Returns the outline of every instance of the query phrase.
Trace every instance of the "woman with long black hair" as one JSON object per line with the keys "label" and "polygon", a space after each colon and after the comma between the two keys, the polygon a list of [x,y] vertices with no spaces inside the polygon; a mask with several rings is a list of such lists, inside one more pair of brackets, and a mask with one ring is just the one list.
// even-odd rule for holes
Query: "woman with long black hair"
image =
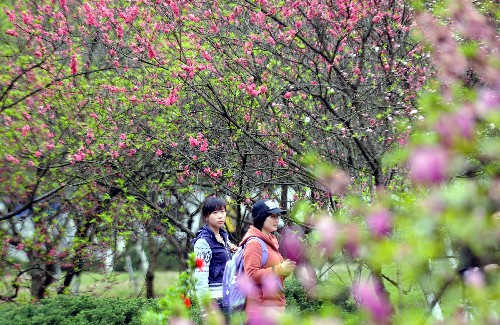
{"label": "woman with long black hair", "polygon": [[[214,196],[209,196],[204,202],[201,209],[204,226],[198,231],[196,236],[192,241],[196,258],[203,260],[204,264],[201,268],[196,268],[194,276],[196,280],[195,288],[197,296],[200,302],[207,296],[214,301],[225,316],[227,321],[229,318],[229,310],[222,305],[222,283],[223,275],[226,263],[231,257],[231,252],[236,251],[237,247],[229,241],[227,232],[224,228],[226,217],[226,202],[221,198]],[[201,305],[202,317],[207,317],[207,311],[202,303]]]}

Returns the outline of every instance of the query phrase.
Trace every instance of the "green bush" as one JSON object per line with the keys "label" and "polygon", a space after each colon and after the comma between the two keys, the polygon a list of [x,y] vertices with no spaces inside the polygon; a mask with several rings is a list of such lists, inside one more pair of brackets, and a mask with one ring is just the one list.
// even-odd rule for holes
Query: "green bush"
{"label": "green bush", "polygon": [[322,308],[323,302],[319,300],[315,300],[310,298],[306,293],[303,286],[300,283],[295,277],[290,277],[285,280],[284,284],[285,296],[286,298],[287,310],[291,309],[301,314],[309,314],[316,313]]}
{"label": "green bush", "polygon": [[43,300],[36,304],[32,304],[17,306],[5,306],[0,309],[0,322],[8,319],[10,324],[22,325],[67,324],[83,325],[90,324],[100,324],[104,325],[113,324],[141,324],[141,316],[143,311],[147,308],[155,308],[156,302],[152,300],[147,300],[143,298],[135,299],[103,298],[98,298],[87,296],[56,296],[58,297]]}

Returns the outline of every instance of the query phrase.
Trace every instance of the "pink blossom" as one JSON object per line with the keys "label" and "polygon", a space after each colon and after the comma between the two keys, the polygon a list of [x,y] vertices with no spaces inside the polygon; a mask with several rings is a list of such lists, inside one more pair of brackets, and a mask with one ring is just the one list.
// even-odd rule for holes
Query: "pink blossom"
{"label": "pink blossom", "polygon": [[192,158],[193,160],[197,160],[198,159],[197,155],[193,155]]}
{"label": "pink blossom", "polygon": [[114,158],[118,158],[119,157],[119,153],[116,151],[112,151],[112,157]]}
{"label": "pink blossom", "polygon": [[447,114],[443,115],[438,121],[435,126],[436,131],[438,132],[441,138],[441,142],[446,146],[450,146],[458,141],[463,140],[471,140],[473,136],[474,132],[475,123],[473,115],[468,111],[465,108],[460,111],[455,113]]}
{"label": "pink blossom", "polygon": [[54,143],[50,142],[49,143],[45,143],[47,144],[45,145],[48,150],[53,150],[55,147]]}
{"label": "pink blossom", "polygon": [[255,97],[260,93],[256,90],[256,86],[255,83],[252,83],[248,85],[247,84],[246,89],[247,93],[251,96]]}
{"label": "pink blossom", "polygon": [[336,195],[342,195],[346,193],[351,182],[351,180],[349,176],[346,172],[333,170],[323,177],[322,181],[331,194]]}
{"label": "pink blossom", "polygon": [[176,3],[176,2],[171,1],[169,4],[171,8],[174,15],[174,17],[178,17],[180,13],[180,11]]}
{"label": "pink blossom", "polygon": [[484,117],[491,113],[496,111],[500,111],[500,95],[498,90],[488,89],[482,89],[478,91],[477,112],[480,116]]}
{"label": "pink blossom", "polygon": [[390,318],[392,315],[393,310],[390,302],[383,292],[379,283],[374,278],[370,278],[366,280],[360,280],[360,282],[354,285],[352,289],[353,295],[356,302],[359,306],[368,312],[372,319],[377,324],[386,324],[390,323]]}
{"label": "pink blossom", "polygon": [[175,148],[176,147],[179,145],[175,142],[172,142],[171,145],[171,147]]}
{"label": "pink blossom", "polygon": [[286,92],[283,97],[286,99],[287,99],[291,98],[292,94],[291,92]]}
{"label": "pink blossom", "polygon": [[167,104],[165,105],[169,106],[173,104],[178,100],[178,95],[177,97],[178,91],[179,90],[174,88],[169,94],[169,96],[167,98]]}
{"label": "pink blossom", "polygon": [[345,237],[344,248],[349,255],[354,258],[360,257],[361,253],[360,240],[361,242],[360,234],[360,230],[356,224],[347,224],[343,230],[343,236]]}
{"label": "pink blossom", "polygon": [[200,52],[202,53],[202,55],[205,59],[205,60],[209,61],[213,58],[211,56],[208,52],[205,51]]}
{"label": "pink blossom", "polygon": [[296,21],[295,24],[296,29],[300,29],[302,26],[303,22],[301,21]]}
{"label": "pink blossom", "polygon": [[244,116],[245,121],[248,123],[250,120],[250,116],[248,112],[246,112]]}
{"label": "pink blossom", "polygon": [[62,8],[66,11],[68,10],[67,3],[66,5],[66,0],[60,0],[60,4]]}
{"label": "pink blossom", "polygon": [[213,172],[213,177],[218,177],[222,176],[222,171],[221,169],[217,169],[217,170],[214,174]]}
{"label": "pink blossom", "polygon": [[28,133],[31,129],[29,125],[26,125],[21,128],[22,134],[21,132],[22,136],[27,136]]}
{"label": "pink blossom", "polygon": [[191,135],[189,138],[189,142],[191,146],[191,147],[195,147],[200,145],[200,140],[197,139],[192,137]]}
{"label": "pink blossom", "polygon": [[163,152],[161,149],[160,149],[158,149],[155,154],[157,154],[155,155],[159,157],[162,156]]}
{"label": "pink blossom", "polygon": [[411,178],[414,182],[422,184],[428,184],[439,183],[447,178],[449,166],[449,160],[450,160],[448,152],[442,147],[438,146],[429,146],[427,147],[420,147],[415,149],[411,152],[408,164],[409,168],[410,168]]}
{"label": "pink blossom", "polygon": [[464,281],[467,285],[475,288],[478,289],[484,288],[485,284],[485,278],[483,273],[479,268],[475,267],[476,268],[471,268],[465,271],[464,274]]}
{"label": "pink blossom", "polygon": [[196,324],[192,321],[188,319],[174,317],[170,319],[169,322],[172,325],[194,325]]}
{"label": "pink blossom", "polygon": [[208,149],[208,143],[207,139],[203,139],[199,149],[200,149],[201,152],[206,152]]}
{"label": "pink blossom", "polygon": [[70,66],[71,72],[74,76],[76,74],[78,69],[77,70],[77,65],[76,54],[73,54],[70,59]]}
{"label": "pink blossom", "polygon": [[194,22],[198,22],[200,19],[194,15],[192,14],[188,14],[188,19]]}
{"label": "pink blossom", "polygon": [[130,149],[128,153],[129,156],[132,156],[136,154],[137,150],[133,148],[134,149]]}
{"label": "pink blossom", "polygon": [[4,32],[7,34],[11,36],[17,37],[18,35],[17,31],[12,29],[8,29]]}
{"label": "pink blossom", "polygon": [[283,234],[282,241],[280,245],[282,249],[284,256],[298,263],[304,262],[306,257],[305,254],[305,249],[302,241],[303,233],[301,229],[297,227],[289,227],[291,228],[286,228]]}
{"label": "pink blossom", "polygon": [[254,281],[248,277],[243,273],[239,276],[238,284],[240,289],[244,294],[248,296],[251,295],[255,295],[258,293],[257,288]]}
{"label": "pink blossom", "polygon": [[261,85],[258,91],[261,95],[262,94],[266,93],[267,89],[268,88],[264,85]]}
{"label": "pink blossom", "polygon": [[148,48],[148,58],[150,59],[154,59],[156,57],[156,53],[153,47],[151,46],[153,45],[149,45]]}
{"label": "pink blossom", "polygon": [[297,267],[296,272],[297,277],[306,290],[309,292],[315,288],[317,284],[317,278],[316,273],[313,267],[309,264],[302,264]]}
{"label": "pink blossom", "polygon": [[122,13],[121,12],[119,16],[124,19],[125,23],[128,24],[132,22],[136,17],[138,14],[138,9],[137,5],[133,5],[125,10],[126,11]]}
{"label": "pink blossom", "polygon": [[119,135],[119,138],[122,140],[126,140],[126,136],[127,138],[126,134],[123,133]]}
{"label": "pink blossom", "polygon": [[37,150],[34,155],[35,157],[39,157],[43,155],[42,154],[39,150]]}
{"label": "pink blossom", "polygon": [[262,288],[265,293],[266,291],[266,295],[274,296],[275,295],[279,294],[281,290],[281,285],[278,278],[275,274],[270,274],[272,275],[266,276],[264,277],[262,281]]}
{"label": "pink blossom", "polygon": [[[321,217],[315,221],[315,223],[319,238],[319,242],[320,248],[325,250],[325,253],[329,254],[333,252],[336,247],[336,243],[339,232],[339,228],[335,221],[331,217],[326,215]],[[294,200],[298,199],[298,197]]]}
{"label": "pink blossom", "polygon": [[285,168],[289,165],[281,158],[280,158],[276,160],[278,161],[277,162],[278,166]]}
{"label": "pink blossom", "polygon": [[385,209],[381,209],[378,211],[376,211],[367,216],[367,223],[368,227],[374,236],[379,237],[383,237],[391,233],[392,229],[392,221],[393,217],[389,211]]}

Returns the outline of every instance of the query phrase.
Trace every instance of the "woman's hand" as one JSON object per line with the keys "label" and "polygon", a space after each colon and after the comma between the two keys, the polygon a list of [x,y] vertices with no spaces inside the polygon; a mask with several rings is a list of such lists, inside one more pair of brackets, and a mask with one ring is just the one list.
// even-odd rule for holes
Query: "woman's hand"
{"label": "woman's hand", "polygon": [[238,249],[238,246],[235,245],[231,243],[229,243],[229,246],[231,253],[235,253]]}
{"label": "woman's hand", "polygon": [[278,265],[278,274],[283,275],[281,276],[286,277],[288,276],[295,270],[296,266],[296,262],[293,261],[289,259],[287,259]]}

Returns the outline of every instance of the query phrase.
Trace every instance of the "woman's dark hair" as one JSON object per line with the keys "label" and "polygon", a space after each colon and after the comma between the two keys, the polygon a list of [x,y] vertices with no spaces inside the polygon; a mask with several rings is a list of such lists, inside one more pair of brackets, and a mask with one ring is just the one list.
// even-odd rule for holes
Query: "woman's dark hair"
{"label": "woman's dark hair", "polygon": [[267,218],[270,214],[269,213],[265,213],[261,215],[260,215],[256,218],[254,218],[253,222],[253,226],[258,229],[262,231],[263,225]]}
{"label": "woman's dark hair", "polygon": [[212,213],[215,211],[225,210],[226,208],[226,203],[224,199],[214,196],[211,196],[207,197],[202,206],[202,218],[204,222],[206,222],[206,218]]}

